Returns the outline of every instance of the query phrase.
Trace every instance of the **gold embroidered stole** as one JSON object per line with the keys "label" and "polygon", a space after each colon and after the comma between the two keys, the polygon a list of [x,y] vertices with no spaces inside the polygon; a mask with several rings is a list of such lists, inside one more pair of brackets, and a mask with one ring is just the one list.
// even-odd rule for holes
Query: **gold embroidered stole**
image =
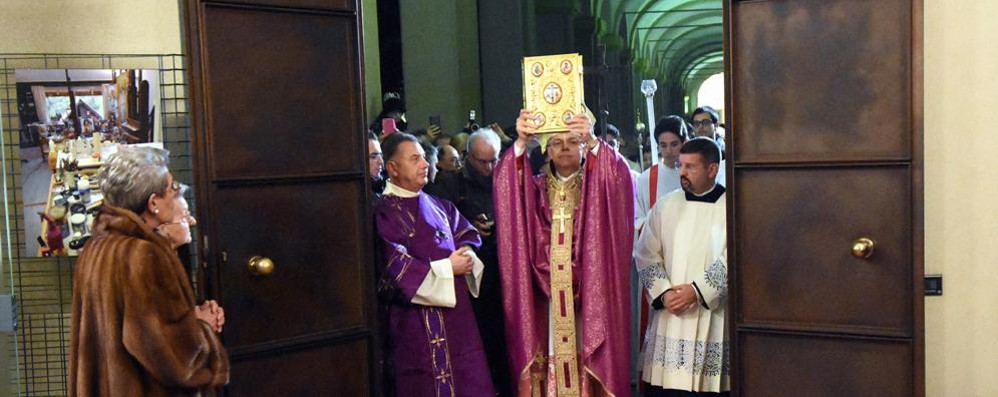
{"label": "gold embroidered stole", "polygon": [[550,271],[551,311],[554,353],[549,362],[553,367],[554,378],[547,381],[557,383],[557,393],[559,397],[580,395],[579,373],[576,343],[576,330],[572,266],[572,251],[574,212],[579,203],[582,179],[581,172],[566,181],[559,180],[552,172],[547,179],[549,206],[552,212],[551,239],[549,261]]}

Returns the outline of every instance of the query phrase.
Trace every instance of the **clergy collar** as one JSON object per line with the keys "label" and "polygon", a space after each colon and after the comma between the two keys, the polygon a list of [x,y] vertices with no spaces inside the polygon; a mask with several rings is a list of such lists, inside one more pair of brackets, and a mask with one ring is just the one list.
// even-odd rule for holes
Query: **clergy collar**
{"label": "clergy collar", "polygon": [[560,174],[559,175],[555,169],[554,173],[555,177],[561,182],[565,182],[570,180],[580,173],[582,169],[580,167],[580,169],[574,172],[570,175],[566,177],[562,177]]}
{"label": "clergy collar", "polygon": [[396,196],[402,198],[410,198],[417,197],[420,192],[413,192],[402,188],[388,180],[386,183],[386,186],[383,192],[383,196]]}
{"label": "clergy collar", "polygon": [[692,193],[688,191],[685,191],[685,197],[687,201],[695,202],[699,202],[714,203],[725,193],[725,187],[721,185],[715,183],[713,187],[709,190],[701,195],[697,195]]}

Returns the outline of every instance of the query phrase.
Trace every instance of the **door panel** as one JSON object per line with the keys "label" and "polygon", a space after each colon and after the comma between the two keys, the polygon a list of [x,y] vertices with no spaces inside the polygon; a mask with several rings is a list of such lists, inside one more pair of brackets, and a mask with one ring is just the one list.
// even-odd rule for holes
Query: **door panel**
{"label": "door panel", "polygon": [[[824,326],[842,327],[841,331],[886,333],[902,336],[911,335],[911,235],[910,174],[906,166],[894,167],[859,167],[824,169],[747,169],[737,171],[736,210],[740,215],[737,245],[741,260],[741,298],[762,299],[766,304],[744,306],[741,319],[746,323],[779,323],[809,327]],[[852,257],[852,243],[859,237],[869,237],[877,244],[869,260]]]}
{"label": "door panel", "polygon": [[[217,237],[226,253],[227,261],[220,266],[221,298],[226,304],[228,326],[233,329],[245,329],[254,331],[227,335],[226,346],[240,348],[269,341],[303,336],[335,329],[361,327],[366,324],[362,307],[355,303],[363,301],[362,289],[357,287],[365,282],[363,269],[358,266],[366,256],[352,237],[363,234],[364,228],[357,214],[364,213],[362,198],[364,187],[361,181],[304,184],[222,187],[215,192],[214,200],[225,204],[216,206],[215,216],[226,221],[225,227],[218,229]],[[266,276],[257,276],[250,273],[247,265],[250,258],[257,255],[268,257],[274,262],[274,272]],[[297,309],[303,304],[308,307],[333,309],[320,314],[310,310]]]}
{"label": "door panel", "polygon": [[[205,252],[207,297],[218,300],[225,309],[227,322],[222,336],[231,357],[231,377],[225,393],[236,396],[338,395],[349,396],[380,395],[373,254],[373,238],[367,173],[359,29],[361,25],[354,1],[252,0],[252,4],[185,0],[186,29],[198,188]],[[258,255],[272,259],[275,268],[269,275],[252,275],[247,267],[250,258]]]}
{"label": "door panel", "polygon": [[[286,396],[361,396],[366,394],[365,388],[359,386],[356,380],[370,377],[367,365],[357,365],[365,362],[369,353],[366,340],[360,339],[344,343],[293,351],[281,352],[252,360],[241,360],[233,364],[232,373],[251,373],[260,375],[235,382],[226,390],[229,394],[239,396],[256,396],[263,395]],[[344,365],[334,374],[325,371],[333,363],[351,363],[355,365]],[[309,365],[302,366],[301,362]]]}
{"label": "door panel", "polygon": [[[922,0],[729,0],[725,1],[728,157],[729,309],[734,394],[745,396],[924,396],[923,234],[922,229]],[[853,242],[867,236],[876,243],[869,259],[851,257]]]}
{"label": "door panel", "polygon": [[215,178],[269,177],[343,171],[363,172],[363,151],[344,150],[362,144],[360,105],[356,94],[360,89],[359,71],[355,16],[317,15],[215,6],[205,6],[205,78],[212,83],[206,87],[207,116],[212,135],[210,159]]}
{"label": "door panel", "polygon": [[734,4],[737,21],[731,26],[733,45],[738,53],[732,79],[738,82],[731,91],[733,108],[738,114],[739,130],[752,132],[755,138],[735,140],[734,157],[741,162],[802,161],[883,160],[909,159],[911,154],[911,74],[910,47],[911,11],[908,1],[848,0],[739,1]]}
{"label": "door panel", "polygon": [[741,395],[775,397],[784,396],[833,397],[848,396],[852,397],[911,396],[913,391],[911,370],[912,350],[910,344],[877,340],[844,340],[822,337],[808,337],[789,335],[772,335],[748,333],[742,335],[740,342],[746,355]]}

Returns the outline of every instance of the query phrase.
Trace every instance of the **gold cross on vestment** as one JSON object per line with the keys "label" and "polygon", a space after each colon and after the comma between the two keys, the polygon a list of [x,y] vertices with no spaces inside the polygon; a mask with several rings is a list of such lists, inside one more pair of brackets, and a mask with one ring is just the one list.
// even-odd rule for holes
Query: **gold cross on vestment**
{"label": "gold cross on vestment", "polygon": [[559,208],[559,212],[557,215],[553,215],[552,218],[553,220],[560,221],[560,233],[564,233],[564,231],[565,221],[569,219],[569,215],[565,214],[565,210],[564,206]]}

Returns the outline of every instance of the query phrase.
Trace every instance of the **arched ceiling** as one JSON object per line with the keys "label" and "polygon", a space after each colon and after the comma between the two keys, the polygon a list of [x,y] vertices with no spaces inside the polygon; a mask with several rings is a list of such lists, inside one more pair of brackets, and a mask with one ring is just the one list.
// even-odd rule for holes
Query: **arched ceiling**
{"label": "arched ceiling", "polygon": [[594,0],[593,5],[593,15],[599,19],[605,36],[608,32],[616,32],[622,36],[621,40],[632,52],[636,72],[663,81],[677,82],[689,90],[695,89],[709,76],[723,71],[723,51],[722,0]]}

